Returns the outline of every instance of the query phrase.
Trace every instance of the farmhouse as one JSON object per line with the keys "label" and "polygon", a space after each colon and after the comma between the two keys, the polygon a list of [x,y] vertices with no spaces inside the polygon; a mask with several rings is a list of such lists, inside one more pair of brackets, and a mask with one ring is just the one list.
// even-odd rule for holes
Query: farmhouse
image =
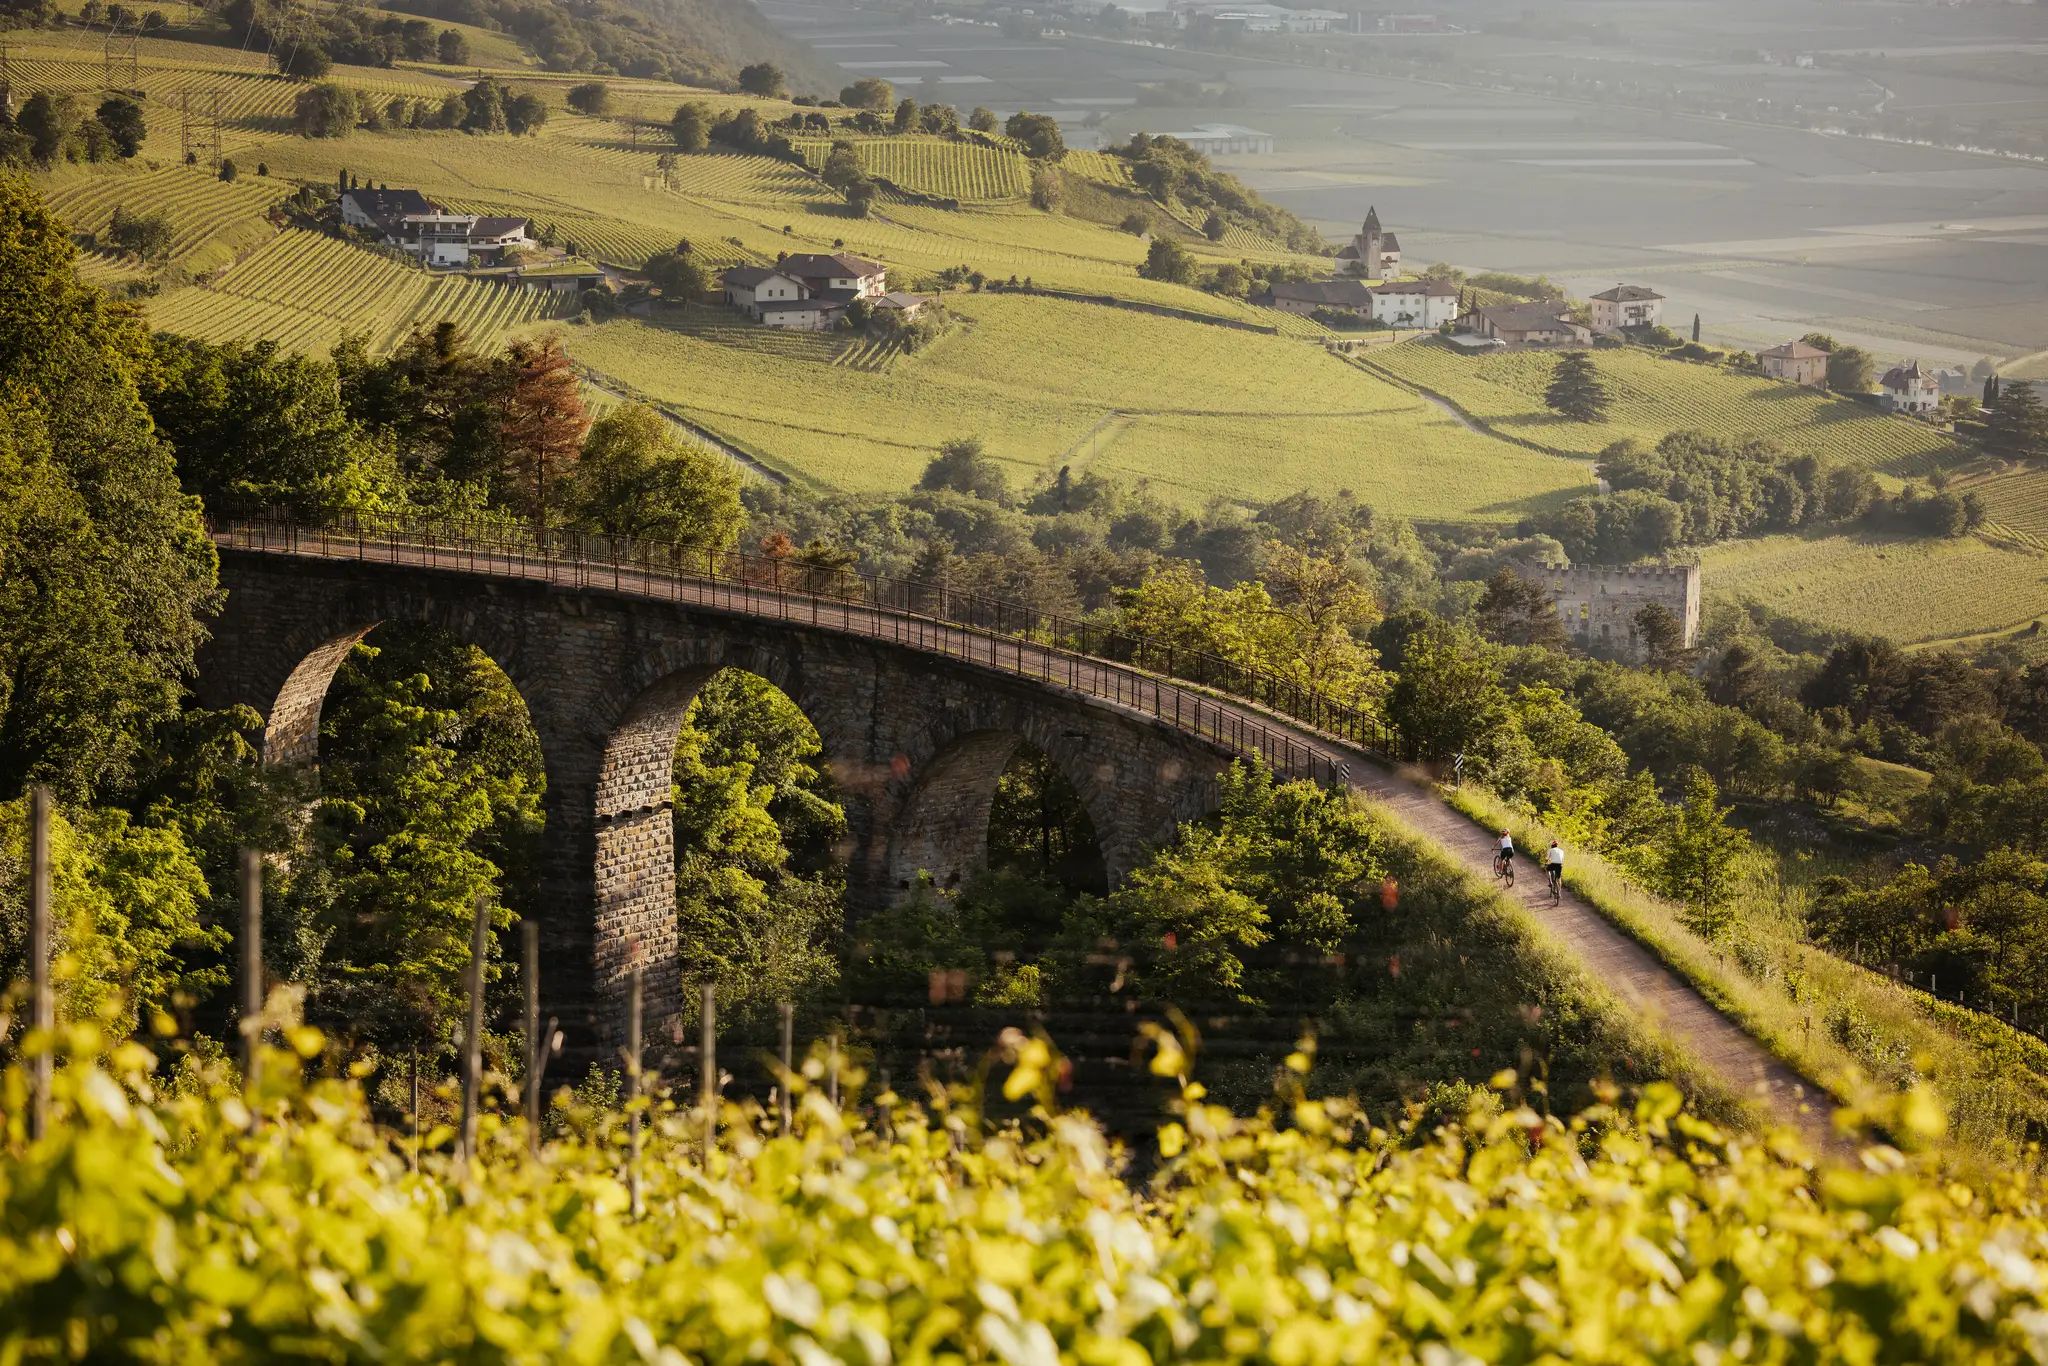
{"label": "farmhouse", "polygon": [[1370,290],[1373,318],[1389,326],[1434,329],[1457,320],[1460,290],[1446,281],[1416,281],[1378,285]]}
{"label": "farmhouse", "polygon": [[1636,616],[1652,603],[1664,606],[1681,626],[1683,646],[1693,646],[1699,631],[1701,603],[1701,571],[1697,565],[1581,565],[1539,569],[1535,577],[1547,587],[1568,637],[1583,647],[1633,657],[1642,653]]}
{"label": "farmhouse", "polygon": [[857,298],[874,299],[886,294],[886,269],[882,264],[845,253],[820,254],[800,253],[780,257],[775,270],[800,282],[807,294],[843,304]]}
{"label": "farmhouse", "polygon": [[1191,130],[1174,132],[1166,135],[1178,139],[1193,150],[1209,156],[1235,153],[1254,154],[1268,154],[1274,151],[1274,139],[1271,134],[1247,127],[1231,124],[1202,124]]}
{"label": "farmhouse", "polygon": [[1793,341],[1759,352],[1757,358],[1765,376],[1811,387],[1821,387],[1825,384],[1829,353],[1802,341]]}
{"label": "farmhouse", "polygon": [[1337,259],[1357,263],[1354,270],[1373,278],[1390,279],[1399,274],[1401,251],[1397,236],[1383,231],[1375,207],[1371,206],[1359,233],[1337,253]]}
{"label": "farmhouse", "polygon": [[1334,279],[1323,281],[1282,283],[1275,285],[1257,301],[1270,307],[1308,317],[1320,311],[1346,313],[1362,318],[1373,317],[1373,294],[1363,283],[1355,279]]}
{"label": "farmhouse", "polygon": [[1933,371],[1923,369],[1916,360],[1887,371],[1880,383],[1881,401],[1888,411],[1919,414],[1931,412],[1939,406],[1941,395],[1940,383]]}
{"label": "farmhouse", "polygon": [[761,304],[789,302],[804,299],[808,293],[802,281],[777,269],[757,267],[737,267],[724,272],[722,282],[726,303],[745,312],[756,321],[762,320],[759,310]]}
{"label": "farmhouse", "polygon": [[1469,330],[1480,336],[1512,346],[1585,344],[1590,341],[1590,330],[1571,319],[1563,301],[1539,301],[1478,310],[1466,316],[1464,321]]}
{"label": "farmhouse", "polygon": [[343,223],[349,226],[378,232],[386,236],[395,236],[403,219],[410,215],[429,215],[439,211],[421,192],[413,189],[364,188],[345,191],[339,198],[339,207]]}
{"label": "farmhouse", "polygon": [[1592,331],[1597,335],[1607,335],[1629,328],[1658,325],[1661,321],[1664,296],[1646,287],[1619,284],[1612,289],[1592,296],[1590,302]]}

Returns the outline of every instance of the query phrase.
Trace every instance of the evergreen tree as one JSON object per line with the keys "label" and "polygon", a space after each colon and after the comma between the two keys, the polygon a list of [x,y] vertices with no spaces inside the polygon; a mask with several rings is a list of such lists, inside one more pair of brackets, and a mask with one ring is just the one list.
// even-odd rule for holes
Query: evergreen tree
{"label": "evergreen tree", "polygon": [[1693,320],[1691,335],[1691,340],[1696,344],[1701,341],[1701,317],[1697,312]]}
{"label": "evergreen tree", "polygon": [[1503,644],[1560,647],[1564,644],[1563,626],[1552,598],[1544,586],[1523,576],[1510,567],[1503,567],[1490,578],[1474,612],[1479,629],[1487,638]]}
{"label": "evergreen tree", "polygon": [[515,377],[505,403],[501,432],[504,465],[501,472],[508,498],[544,534],[556,508],[562,503],[588,427],[577,376],[557,337],[549,336],[539,340],[514,342],[509,349]]}
{"label": "evergreen tree", "polygon": [[1604,421],[1607,413],[1608,394],[1590,354],[1582,351],[1571,351],[1562,356],[1546,391],[1546,402],[1552,410],[1575,421],[1586,422]]}
{"label": "evergreen tree", "polygon": [[2000,385],[1987,425],[1985,444],[1989,451],[2004,458],[2037,462],[2048,461],[2048,415],[2031,381],[2015,380]]}

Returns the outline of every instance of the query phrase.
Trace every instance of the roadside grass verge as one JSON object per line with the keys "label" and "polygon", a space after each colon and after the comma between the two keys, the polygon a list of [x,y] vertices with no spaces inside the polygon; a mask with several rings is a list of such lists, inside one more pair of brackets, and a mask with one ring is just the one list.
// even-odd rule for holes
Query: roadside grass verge
{"label": "roadside grass verge", "polygon": [[[1810,945],[1783,928],[1782,918],[1763,908],[1738,909],[1738,924],[1720,941],[1711,941],[1687,926],[1678,907],[1640,888],[1598,855],[1574,848],[1564,881],[1574,892],[1638,940],[1774,1054],[1853,1111],[1866,1115],[1887,1113],[1900,1095],[1923,1082],[1934,1089],[1948,1112],[1950,1138],[1962,1149],[2004,1164],[2039,1163],[2039,1143],[2048,1135],[2048,1046],[1982,1015],[1950,1007]],[[1542,847],[1553,834],[1547,826],[1484,789],[1463,785],[1444,790],[1454,808],[1492,828],[1506,828],[1531,847]]]}

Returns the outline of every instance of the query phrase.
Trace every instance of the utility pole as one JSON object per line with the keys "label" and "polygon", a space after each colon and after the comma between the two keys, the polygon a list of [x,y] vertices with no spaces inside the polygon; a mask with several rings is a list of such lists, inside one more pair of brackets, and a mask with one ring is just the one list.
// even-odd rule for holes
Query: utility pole
{"label": "utility pole", "polygon": [[193,163],[193,135],[190,91],[180,91],[181,162],[188,165]]}
{"label": "utility pole", "polygon": [[223,161],[223,151],[220,106],[220,94],[217,90],[212,92],[210,112],[212,165],[217,172]]}

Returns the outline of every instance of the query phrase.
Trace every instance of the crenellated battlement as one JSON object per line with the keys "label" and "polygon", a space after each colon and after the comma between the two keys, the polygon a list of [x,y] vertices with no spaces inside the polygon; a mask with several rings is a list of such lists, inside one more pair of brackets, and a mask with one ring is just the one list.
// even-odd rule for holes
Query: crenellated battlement
{"label": "crenellated battlement", "polygon": [[1532,575],[1550,591],[1568,635],[1583,647],[1627,655],[1638,654],[1636,616],[1652,603],[1665,607],[1679,621],[1687,647],[1696,640],[1700,619],[1701,569],[1697,564],[1629,564],[1625,565],[1579,565],[1541,568]]}

